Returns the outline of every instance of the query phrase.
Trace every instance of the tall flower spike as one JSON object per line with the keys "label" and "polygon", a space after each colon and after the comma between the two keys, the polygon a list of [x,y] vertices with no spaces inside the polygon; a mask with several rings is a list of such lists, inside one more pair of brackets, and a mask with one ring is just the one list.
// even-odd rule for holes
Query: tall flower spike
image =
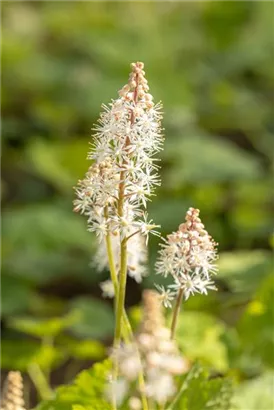
{"label": "tall flower spike", "polygon": [[23,395],[23,382],[21,374],[19,371],[10,371],[5,382],[3,389],[1,403],[1,410],[25,410]]}
{"label": "tall flower spike", "polygon": [[199,217],[199,209],[190,208],[187,212],[186,217],[186,221],[180,225],[178,231],[170,234],[162,245],[156,265],[156,273],[160,274],[166,277],[171,274],[175,282],[166,289],[158,287],[163,303],[170,308],[171,302],[181,289],[183,295],[186,300],[192,295],[196,293],[207,294],[208,289],[217,290],[211,276],[217,273],[217,268],[214,262],[217,258],[217,252],[216,247],[217,245],[205,229]]}
{"label": "tall flower spike", "polygon": [[[149,88],[145,77],[144,64],[139,62],[131,64],[131,71],[128,83],[119,92],[119,98],[113,101],[108,105],[103,105],[103,112],[95,129],[94,141],[88,156],[93,162],[83,180],[79,181],[76,190],[77,198],[74,202],[74,211],[85,214],[88,220],[88,230],[95,232],[100,241],[108,234],[112,235],[115,248],[115,238],[119,233],[120,239],[129,238],[128,245],[129,250],[134,248],[137,242],[141,257],[136,257],[131,264],[130,256],[128,269],[131,275],[139,281],[143,274],[142,264],[145,259],[142,240],[133,237],[138,234],[147,240],[150,233],[157,234],[155,230],[158,226],[148,219],[145,211],[147,204],[160,182],[158,171],[159,166],[155,154],[162,150],[163,140],[161,129],[161,104],[154,104],[152,95],[148,93]],[[123,198],[122,211],[121,208],[121,188]],[[119,251],[115,256],[119,260]],[[105,267],[105,262],[101,264],[101,268]]]}
{"label": "tall flower spike", "polygon": [[[74,202],[74,210],[85,214],[88,219],[88,229],[95,232],[101,240],[107,231],[116,234],[118,230],[123,238],[137,231],[147,237],[149,233],[153,231],[156,226],[151,221],[147,221],[144,210],[148,201],[153,194],[160,181],[157,171],[159,167],[154,155],[162,149],[163,139],[161,132],[161,104],[154,104],[152,95],[148,93],[149,88],[145,79],[144,64],[138,62],[131,65],[132,70],[128,82],[119,92],[119,98],[111,102],[108,106],[103,105],[104,110],[95,129],[94,141],[88,158],[94,161],[83,180],[79,181],[76,191],[77,198]],[[124,183],[124,205],[125,211],[122,218],[118,211],[118,196],[120,183]],[[108,219],[104,218],[103,208],[108,207]],[[121,181],[121,172],[123,177]]]}

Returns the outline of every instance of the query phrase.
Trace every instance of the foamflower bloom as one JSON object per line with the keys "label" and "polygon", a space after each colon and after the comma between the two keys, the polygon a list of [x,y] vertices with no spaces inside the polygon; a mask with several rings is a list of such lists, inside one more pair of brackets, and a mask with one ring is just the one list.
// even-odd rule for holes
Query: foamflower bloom
{"label": "foamflower bloom", "polygon": [[[149,87],[145,78],[144,65],[138,62],[131,65],[132,69],[128,83],[119,92],[119,98],[113,101],[108,105],[103,105],[103,111],[95,128],[94,140],[88,156],[93,162],[83,180],[79,181],[76,191],[77,198],[74,202],[74,210],[87,216],[89,229],[96,232],[100,240],[105,235],[106,231],[113,232],[119,231],[122,237],[127,236],[134,226],[145,236],[156,227],[152,221],[148,221],[144,210],[150,197],[154,194],[156,187],[161,183],[157,172],[159,167],[155,154],[162,150],[163,140],[161,129],[161,104],[154,104],[152,95],[148,93]],[[122,187],[123,193],[123,208],[128,210],[121,215],[118,204]],[[107,209],[108,217],[103,213]]]}
{"label": "foamflower bloom", "polygon": [[185,300],[196,293],[207,294],[208,290],[217,290],[212,278],[217,272],[217,266],[214,264],[218,256],[216,248],[217,245],[205,229],[199,217],[199,209],[190,208],[187,212],[185,222],[180,225],[178,231],[170,234],[161,246],[156,264],[156,273],[167,277],[171,275],[173,278],[173,283],[169,285],[166,290],[163,286],[156,285],[163,303],[167,307],[171,307],[171,302],[182,289]]}
{"label": "foamflower bloom", "polygon": [[140,329],[136,337],[136,343],[127,344],[123,344],[112,350],[112,359],[116,358],[119,368],[119,373],[128,384],[137,381],[138,375],[141,369],[143,369],[145,382],[144,391],[146,396],[158,404],[163,405],[176,394],[176,376],[186,373],[189,369],[190,364],[187,359],[182,356],[175,341],[170,338],[171,332],[164,324],[164,317],[161,308],[160,298],[157,292],[151,290],[147,290],[143,292],[144,308],[143,318]]}
{"label": "foamflower bloom", "polygon": [[[129,256],[128,272],[139,282],[144,274],[143,263],[145,256],[144,247],[147,243],[150,234],[158,234],[157,230],[159,226],[149,219],[146,209],[147,203],[155,193],[155,189],[161,184],[158,172],[159,164],[156,156],[163,147],[161,103],[154,104],[145,75],[143,62],[132,63],[128,82],[119,92],[119,97],[107,105],[102,105],[103,111],[94,129],[95,133],[88,158],[92,163],[83,179],[79,181],[75,190],[74,211],[83,214],[87,217],[88,231],[95,232],[99,243],[103,242],[107,235],[110,235],[114,247],[124,239],[130,238],[128,242]],[[103,249],[99,249],[96,259],[99,270],[107,266],[106,259]],[[119,252],[114,251],[115,259],[119,260]],[[135,247],[135,256],[132,254]]]}

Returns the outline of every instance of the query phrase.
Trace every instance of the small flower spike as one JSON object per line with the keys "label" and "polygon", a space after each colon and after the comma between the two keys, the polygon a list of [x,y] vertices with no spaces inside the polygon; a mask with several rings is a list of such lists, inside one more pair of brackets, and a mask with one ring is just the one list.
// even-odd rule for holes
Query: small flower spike
{"label": "small flower spike", "polygon": [[2,395],[1,404],[1,410],[26,410],[25,408],[23,394],[23,382],[21,374],[19,371],[10,371],[4,384]]}
{"label": "small flower spike", "polygon": [[165,277],[171,275],[174,280],[173,284],[169,285],[168,289],[155,285],[160,292],[163,303],[166,307],[171,307],[171,302],[177,295],[179,290],[183,290],[185,300],[196,293],[207,294],[207,290],[217,290],[211,277],[217,273],[217,268],[214,262],[218,259],[216,246],[217,245],[205,229],[199,217],[199,209],[190,208],[187,212],[186,217],[186,221],[180,225],[178,231],[170,234],[161,246],[162,248],[159,252],[159,256],[155,265],[157,274],[161,274]]}
{"label": "small flower spike", "polygon": [[[151,290],[147,290],[143,292],[143,319],[138,333],[136,336],[136,344],[122,345],[113,350],[112,356],[117,358],[120,374],[127,385],[137,380],[140,369],[143,369],[145,382],[144,389],[145,395],[151,400],[162,407],[176,392],[176,376],[188,372],[190,364],[187,359],[180,355],[176,342],[170,339],[171,331],[163,325],[165,321],[158,293]],[[130,408],[137,409],[140,402],[137,390],[134,395],[129,399]]]}

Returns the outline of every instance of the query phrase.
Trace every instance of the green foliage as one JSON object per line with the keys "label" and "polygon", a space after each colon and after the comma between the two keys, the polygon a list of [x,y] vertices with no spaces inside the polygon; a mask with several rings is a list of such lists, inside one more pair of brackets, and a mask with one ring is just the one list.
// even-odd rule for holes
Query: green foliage
{"label": "green foliage", "polygon": [[[3,270],[13,276],[15,281],[18,276],[29,280],[25,283],[45,284],[58,278],[71,275],[76,266],[80,275],[87,280],[91,281],[97,279],[88,266],[90,258],[90,254],[93,248],[93,240],[86,231],[84,221],[80,218],[76,218],[71,211],[72,206],[68,209],[63,209],[58,203],[50,205],[39,205],[11,212],[6,212],[3,218],[3,227],[4,231],[8,227],[3,248],[4,263]],[[79,256],[70,251],[78,248],[83,261],[79,261]],[[26,235],[29,229],[31,227],[31,235]],[[5,280],[2,284],[6,285]]]}
{"label": "green foliage", "polygon": [[16,369],[24,372],[28,371],[30,365],[34,363],[38,365],[43,370],[47,372],[59,366],[67,356],[64,349],[59,349],[50,345],[41,345],[41,343],[25,339],[26,340],[3,340],[1,346],[1,364],[2,368],[7,370],[12,369]]}
{"label": "green foliage", "polygon": [[273,304],[274,292],[274,284],[273,275],[267,277],[258,291],[253,301],[249,303],[246,310],[237,325],[239,335],[245,350],[250,358],[251,361],[261,361],[265,366],[273,368],[274,366],[274,347],[273,326],[274,308]]}
{"label": "green foliage", "polygon": [[[171,138],[167,147],[162,156],[173,163],[172,169],[166,175],[166,181],[169,188],[178,189],[182,184],[191,183],[219,182],[235,180],[252,179],[260,177],[261,173],[260,164],[250,155],[241,153],[231,144],[225,142],[218,138],[214,138],[207,136],[203,136],[199,137],[195,136],[189,138],[185,136],[179,139],[175,138]],[[203,146],[203,155],[197,157],[197,153]]]}
{"label": "green foliage", "polygon": [[232,383],[230,379],[222,378],[210,378],[208,372],[199,365],[195,364],[187,375],[182,378],[181,385],[178,393],[174,400],[168,408],[168,410],[203,410],[207,409],[218,410],[229,410],[232,393]]}
{"label": "green foliage", "polygon": [[192,360],[200,360],[204,363],[219,371],[226,371],[228,367],[228,362],[226,349],[220,337],[225,333],[225,326],[214,318],[209,315],[199,312],[194,312],[182,311],[179,317],[178,328],[176,334],[176,338],[180,347],[186,356],[187,357]]}
{"label": "green foliage", "polygon": [[253,294],[264,279],[267,276],[273,271],[272,256],[270,252],[259,250],[251,252],[249,251],[243,251],[222,253],[218,263],[220,271],[218,277],[225,280],[232,292],[243,292],[249,295]]}
{"label": "green foliage", "polygon": [[32,287],[22,278],[16,279],[10,275],[4,275],[1,281],[2,291],[1,308],[1,315],[7,316],[15,314],[21,311],[27,310],[30,304],[30,301],[35,300],[35,293]]}
{"label": "green foliage", "polygon": [[93,298],[88,298],[82,297],[74,299],[70,306],[71,312],[79,317],[80,321],[76,322],[70,326],[71,331],[76,335],[80,337],[86,337],[103,338],[109,336],[111,336],[114,330],[114,315],[112,310],[109,305],[103,303]]}
{"label": "green foliage", "polygon": [[102,359],[105,355],[106,354],[106,350],[105,346],[101,343],[95,340],[80,340],[76,341],[74,340],[69,343],[68,347],[70,354],[74,357],[78,359],[89,359],[98,360]]}
{"label": "green foliage", "polygon": [[52,409],[69,410],[73,409],[80,410],[84,409],[87,410],[106,410],[111,409],[110,405],[104,398],[104,392],[107,381],[107,377],[111,368],[110,362],[107,361],[95,364],[91,369],[82,371],[71,385],[63,386],[57,388],[54,399],[47,402],[42,402],[35,410],[54,410]]}
{"label": "green foliage", "polygon": [[59,334],[65,329],[71,326],[77,321],[77,314],[71,314],[64,317],[59,317],[53,318],[46,320],[38,320],[31,317],[21,318],[15,318],[10,321],[9,325],[13,328],[24,333],[40,338],[55,337]]}
{"label": "green foliage", "polygon": [[233,406],[232,410],[246,410],[247,408],[250,410],[271,410],[274,406],[273,390],[274,376],[273,372],[269,372],[253,380],[247,381],[238,387],[234,395],[233,400]]}

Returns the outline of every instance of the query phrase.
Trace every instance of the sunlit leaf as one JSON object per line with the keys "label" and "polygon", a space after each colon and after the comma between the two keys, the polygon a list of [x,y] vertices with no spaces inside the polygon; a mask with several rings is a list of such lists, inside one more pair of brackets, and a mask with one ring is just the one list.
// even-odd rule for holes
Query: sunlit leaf
{"label": "sunlit leaf", "polygon": [[176,339],[184,354],[191,360],[199,360],[219,371],[225,371],[228,367],[228,360],[226,348],[221,338],[225,331],[225,326],[213,317],[204,313],[198,312],[182,311],[179,317],[178,326],[176,333]]}

